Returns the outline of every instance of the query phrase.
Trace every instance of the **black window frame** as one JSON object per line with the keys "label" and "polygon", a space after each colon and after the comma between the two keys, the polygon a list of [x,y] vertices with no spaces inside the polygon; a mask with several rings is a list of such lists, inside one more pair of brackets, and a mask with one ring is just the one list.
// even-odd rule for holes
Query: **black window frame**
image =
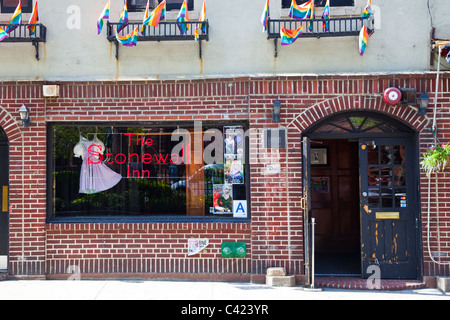
{"label": "black window frame", "polygon": [[[142,6],[136,6],[132,4],[132,0],[127,0],[127,5],[129,13],[130,12],[144,12],[146,7],[146,4]],[[180,9],[183,2],[183,0],[180,0],[179,3],[166,3],[166,10],[169,11],[174,10],[178,10]],[[189,11],[195,10],[194,9],[194,0],[188,0],[188,7]],[[158,0],[158,4],[162,2],[162,0]],[[153,9],[155,8],[150,8]]]}
{"label": "black window frame", "polygon": [[[330,7],[350,6],[354,6],[354,0],[330,0]],[[314,0],[316,8],[317,7],[324,7],[326,3],[326,0]],[[290,8],[292,1],[293,0],[282,0],[282,8]],[[310,0],[296,0],[298,5],[300,5]]]}
{"label": "black window frame", "polygon": [[[17,7],[19,0],[17,0],[17,3],[13,6],[5,6],[4,4],[4,0],[0,0],[0,11],[2,14],[13,13]],[[31,13],[33,8],[33,0],[29,0],[28,5],[21,5],[22,13]]]}
{"label": "black window frame", "polygon": [[[251,219],[250,174],[250,139],[248,135],[244,135],[246,150],[245,155],[244,174],[245,195],[247,202],[247,218],[238,218],[218,215],[216,216],[182,216],[178,215],[156,216],[137,216],[133,215],[127,216],[86,216],[54,217],[53,206],[53,192],[52,188],[54,180],[52,170],[53,172],[53,136],[52,131],[55,126],[86,127],[112,126],[117,127],[150,127],[154,128],[161,127],[194,127],[194,122],[144,122],[136,123],[124,122],[104,123],[96,124],[84,122],[52,122],[47,124],[47,171],[46,176],[47,186],[47,192],[46,196],[47,202],[47,223],[85,223],[102,222],[106,223],[119,222],[157,222],[161,221],[168,222],[216,222],[249,223]],[[202,121],[202,126],[238,126],[242,125],[247,132],[251,129],[248,121],[234,121],[226,120],[224,121]]]}

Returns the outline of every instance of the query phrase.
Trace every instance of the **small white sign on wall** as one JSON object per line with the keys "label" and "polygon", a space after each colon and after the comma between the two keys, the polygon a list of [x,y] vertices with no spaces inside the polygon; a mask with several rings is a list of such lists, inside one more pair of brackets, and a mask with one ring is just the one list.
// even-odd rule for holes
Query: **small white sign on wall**
{"label": "small white sign on wall", "polygon": [[199,253],[209,245],[209,239],[188,239],[188,256],[191,256]]}
{"label": "small white sign on wall", "polygon": [[238,218],[246,218],[248,217],[247,210],[247,201],[245,200],[233,200],[233,217]]}

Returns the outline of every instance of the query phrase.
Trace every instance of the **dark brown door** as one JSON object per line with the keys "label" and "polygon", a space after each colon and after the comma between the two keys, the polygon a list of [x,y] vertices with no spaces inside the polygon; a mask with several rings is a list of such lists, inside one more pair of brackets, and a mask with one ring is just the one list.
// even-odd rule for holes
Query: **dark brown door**
{"label": "dark brown door", "polygon": [[315,260],[316,264],[315,271],[317,275],[338,275],[357,276],[361,275],[360,234],[359,178],[358,141],[350,141],[346,139],[312,139],[311,144],[311,202],[312,208],[311,213],[316,222],[315,233]]}
{"label": "dark brown door", "polygon": [[9,194],[8,189],[8,162],[9,156],[7,140],[0,135],[0,269],[6,269],[5,265],[6,257],[8,254],[8,217],[9,209],[8,198]]}
{"label": "dark brown door", "polygon": [[418,274],[417,249],[417,231],[416,227],[417,209],[417,202],[414,177],[414,153],[412,139],[404,138],[393,138],[385,139],[380,138],[376,139],[360,139],[359,147],[360,151],[361,206],[361,234],[362,269],[364,277],[371,276],[367,271],[369,266],[375,265],[380,267],[381,277],[385,279],[416,279]]}

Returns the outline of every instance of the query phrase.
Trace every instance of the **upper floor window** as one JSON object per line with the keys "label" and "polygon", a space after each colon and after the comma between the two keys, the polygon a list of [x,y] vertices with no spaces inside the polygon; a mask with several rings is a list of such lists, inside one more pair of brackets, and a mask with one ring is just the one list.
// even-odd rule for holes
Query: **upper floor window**
{"label": "upper floor window", "polygon": [[[145,10],[148,0],[127,0],[127,4],[129,12],[141,12],[145,11]],[[183,2],[183,0],[166,0],[166,10],[170,11],[171,10],[178,10],[180,9]],[[152,9],[156,8],[157,5],[163,1],[161,0],[149,0],[150,2],[150,8]],[[193,0],[188,0],[188,10],[192,10],[194,6]]]}
{"label": "upper floor window", "polygon": [[[330,5],[331,7],[344,6],[354,6],[354,0],[330,0]],[[282,0],[282,8],[290,8],[292,1],[293,0]],[[315,6],[318,7],[324,7],[326,3],[326,0],[315,0]],[[309,0],[297,0],[297,4],[299,5],[304,3],[308,1]]]}
{"label": "upper floor window", "polygon": [[[15,10],[19,2],[18,0],[0,0],[1,12],[2,13],[14,13]],[[21,5],[22,13],[31,13],[32,11],[33,0],[21,0]]]}

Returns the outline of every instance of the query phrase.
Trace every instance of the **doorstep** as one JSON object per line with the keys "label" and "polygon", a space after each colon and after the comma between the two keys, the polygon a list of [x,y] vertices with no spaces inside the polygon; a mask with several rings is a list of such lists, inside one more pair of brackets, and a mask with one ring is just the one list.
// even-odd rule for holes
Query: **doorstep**
{"label": "doorstep", "polygon": [[[320,288],[346,289],[355,290],[374,290],[374,289],[369,287],[368,284],[367,279],[365,279],[354,277],[315,277],[315,287]],[[391,280],[382,279],[380,282],[380,288],[374,288],[377,290],[391,291],[404,290],[411,290],[425,288],[425,284],[423,282],[416,280]]]}

